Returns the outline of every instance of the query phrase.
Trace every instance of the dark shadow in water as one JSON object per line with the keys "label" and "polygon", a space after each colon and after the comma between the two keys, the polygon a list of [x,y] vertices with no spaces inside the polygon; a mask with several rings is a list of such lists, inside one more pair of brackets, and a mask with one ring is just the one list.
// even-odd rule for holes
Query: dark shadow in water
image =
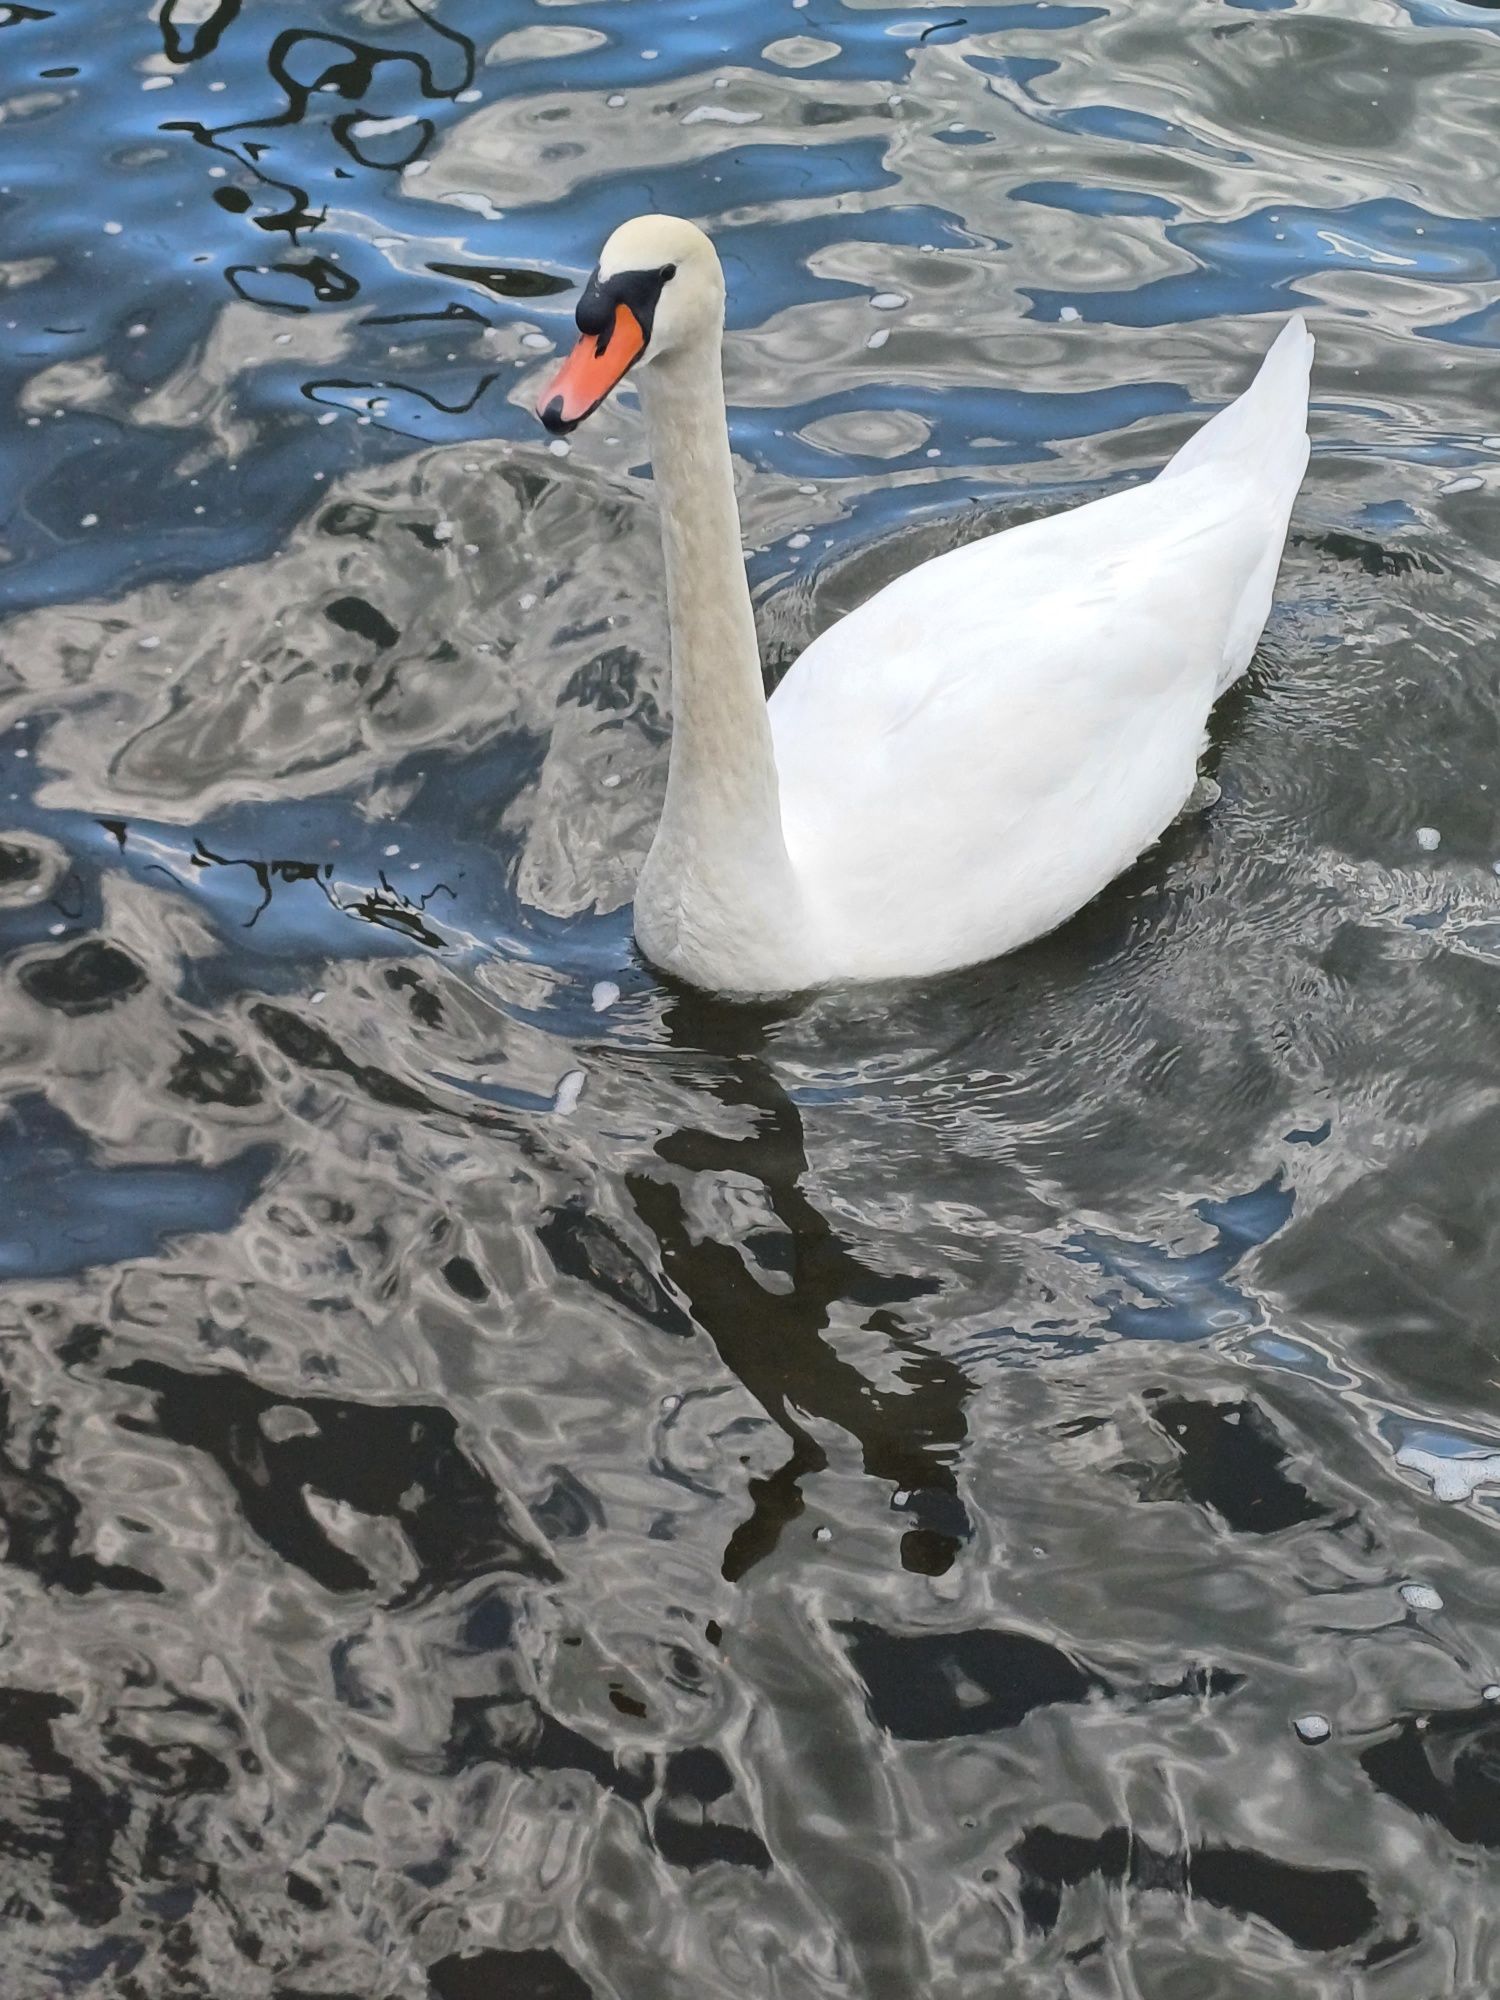
{"label": "dark shadow in water", "polygon": [[[77,1922],[94,1927],[118,1916],[123,1901],[113,1864],[115,1843],[129,1816],[129,1800],[108,1794],[96,1778],[68,1759],[56,1742],[52,1724],[78,1715],[76,1704],[55,1692],[7,1686],[0,1689],[0,1749],[10,1752],[4,1798],[0,1805],[0,1850],[8,1856],[40,1857],[48,1865],[52,1896]],[[7,1898],[7,1917],[40,1922],[43,1916],[22,1897]]]}
{"label": "dark shadow in water", "polygon": [[446,1408],[419,1405],[381,1406],[322,1396],[280,1397],[234,1372],[195,1373],[144,1360],[111,1372],[111,1379],[146,1390],[155,1400],[154,1422],[123,1414],[117,1420],[125,1430],[162,1435],[210,1455],[234,1489],[247,1526],[282,1557],[332,1592],[359,1592],[378,1584],[365,1562],[332,1540],[307,1504],[309,1489],[366,1516],[385,1517],[399,1528],[416,1573],[401,1579],[390,1600],[397,1605],[419,1602],[469,1579],[503,1570],[554,1583],[560,1575],[545,1553],[514,1524],[502,1495],[458,1444],[456,1419]]}
{"label": "dark shadow in water", "polygon": [[595,2000],[595,1991],[555,1949],[507,1950],[492,1947],[464,1954],[452,1953],[429,1966],[430,1990],[435,2000],[535,2000]]}
{"label": "dark shadow in water", "polygon": [[1108,1684],[1060,1648],[1022,1631],[978,1630],[910,1635],[889,1633],[866,1621],[853,1621],[839,1628],[848,1641],[851,1660],[865,1687],[870,1714],[880,1727],[901,1740],[928,1741],[1015,1728],[1037,1708],[1085,1702],[1093,1695],[1111,1693]]}
{"label": "dark shadow in water", "polygon": [[1413,1813],[1442,1825],[1459,1843],[1500,1849],[1500,1704],[1487,1704],[1480,1708],[1432,1713],[1406,1719],[1395,1734],[1363,1753],[1360,1762],[1374,1784]]}
{"label": "dark shadow in water", "polygon": [[1203,1845],[1177,1853],[1157,1852],[1126,1827],[1112,1827],[1093,1839],[1038,1826],[1028,1831],[1010,1854],[1019,1874],[1022,1911],[1030,1928],[1043,1932],[1055,1930],[1062,1914],[1063,1891],[1094,1876],[1107,1882],[1199,1900],[1243,1917],[1258,1916],[1304,1951],[1325,1952],[1357,1944],[1374,1928],[1378,1913],[1363,1876],[1353,1871],[1309,1868],[1277,1860],[1253,1850]]}
{"label": "dark shadow in water", "polygon": [[[679,1184],[666,1176],[637,1172],[625,1176],[630,1198],[660,1247],[662,1275],[688,1302],[694,1322],[710,1336],[722,1360],[788,1438],[791,1453],[774,1472],[750,1482],[752,1513],[732,1534],[721,1564],[726,1578],[736,1581],[776,1547],[783,1528],[803,1511],[802,1480],[826,1468],[827,1455],[797,1414],[837,1426],[859,1442],[866,1471],[904,1491],[918,1523],[903,1537],[902,1560],[910,1570],[936,1574],[948,1569],[970,1529],[957,1489],[953,1462],[968,1433],[963,1409],[974,1385],[962,1369],[906,1331],[889,1308],[939,1291],[937,1278],[883,1274],[864,1262],[815,1206],[802,1186],[808,1167],[801,1117],[765,1057],[774,1012],[732,1006],[682,989],[675,992],[665,1021],[674,1045],[707,1056],[707,1091],[722,1105],[754,1115],[749,1135],[731,1138],[703,1127],[680,1129],[661,1139],[654,1150],[666,1165],[694,1174],[749,1176],[760,1183],[787,1237],[741,1244],[693,1238]],[[862,1325],[885,1335],[901,1357],[902,1391],[877,1388],[824,1337],[838,1306],[847,1303],[868,1310]],[[788,1289],[768,1290],[754,1275],[745,1250],[784,1266]]]}
{"label": "dark shadow in water", "polygon": [[716,1862],[766,1873],[772,1866],[769,1850],[754,1828],[710,1815],[710,1809],[732,1795],[735,1781],[724,1759],[711,1747],[700,1745],[671,1751],[661,1762],[655,1754],[620,1755],[548,1712],[534,1696],[512,1694],[457,1698],[453,1704],[449,1735],[443,1751],[443,1770],[453,1775],[487,1764],[498,1764],[534,1775],[550,1771],[579,1771],[642,1815],[655,1793],[649,1833],[659,1855],[671,1865],[692,1871]]}
{"label": "dark shadow in water", "polygon": [[1177,1454],[1175,1464],[1140,1491],[1143,1501],[1189,1500],[1216,1513],[1235,1532],[1266,1535],[1326,1516],[1329,1510],[1283,1470],[1288,1453],[1276,1429],[1258,1405],[1248,1400],[1219,1404],[1150,1391],[1146,1398],[1152,1419],[1171,1442]]}

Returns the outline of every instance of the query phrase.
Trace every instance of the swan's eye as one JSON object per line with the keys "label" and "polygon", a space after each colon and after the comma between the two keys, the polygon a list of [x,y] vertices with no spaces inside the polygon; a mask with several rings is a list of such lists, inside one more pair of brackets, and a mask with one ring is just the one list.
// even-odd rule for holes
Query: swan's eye
{"label": "swan's eye", "polygon": [[664,283],[676,275],[677,268],[676,263],[663,266],[659,273],[660,281]]}

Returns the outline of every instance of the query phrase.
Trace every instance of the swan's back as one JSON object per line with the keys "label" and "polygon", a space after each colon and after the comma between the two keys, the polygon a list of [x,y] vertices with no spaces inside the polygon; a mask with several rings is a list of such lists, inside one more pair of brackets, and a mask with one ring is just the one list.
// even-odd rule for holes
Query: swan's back
{"label": "swan's back", "polygon": [[787,846],[833,958],[830,975],[872,977],[943,969],[1011,949],[1063,921],[1159,836],[1189,796],[1213,698],[1247,667],[1268,614],[1292,505],[1307,463],[1306,409],[1312,342],[1299,316],[1283,330],[1247,393],[1200,428],[1153,481],[944,554],[899,578],[815,641],[772,697],[771,714]]}

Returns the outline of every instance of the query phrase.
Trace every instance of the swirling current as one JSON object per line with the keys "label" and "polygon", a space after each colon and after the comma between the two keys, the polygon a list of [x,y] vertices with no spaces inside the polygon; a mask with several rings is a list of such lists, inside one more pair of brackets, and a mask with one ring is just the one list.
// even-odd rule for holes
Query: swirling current
{"label": "swirling current", "polygon": [[[1286,2000],[1486,2000],[1500,1990],[1500,599],[1500,11],[1463,0],[535,0],[7,0],[0,8],[0,1798],[0,1988],[9,2000]],[[655,207],[710,225],[729,273],[727,376],[749,568],[772,676],[828,621],[924,554],[1144,475],[1248,377],[1283,314],[1302,307],[1317,334],[1312,456],[1272,622],[1252,673],[1216,714],[1206,796],[1109,893],[1042,945],[946,980],[743,1009],[663,984],[632,955],[627,897],[661,797],[668,723],[660,556],[639,411],[628,393],[571,442],[547,440],[528,405],[606,231]]]}

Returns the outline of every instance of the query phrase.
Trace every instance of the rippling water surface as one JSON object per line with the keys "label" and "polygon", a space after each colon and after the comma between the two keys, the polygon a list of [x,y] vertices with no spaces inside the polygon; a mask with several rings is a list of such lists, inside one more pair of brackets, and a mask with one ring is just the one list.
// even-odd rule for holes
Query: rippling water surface
{"label": "rippling water surface", "polygon": [[[1456,0],[1166,0],[891,6],[863,1],[9,0],[0,9],[0,940],[0,1513],[0,1986],[10,2000],[491,2000],[1054,2000],[1430,2000],[1500,1991],[1500,1150],[1500,693],[1494,631],[1500,568],[1500,13]],[[662,792],[667,728],[659,551],[639,413],[627,395],[567,448],[535,428],[527,401],[607,229],[649,207],[710,223],[732,287],[727,368],[750,566],[771,670],[889,575],[956,540],[1145,474],[1247,376],[1290,307],[1318,334],[1312,466],[1262,657],[1215,721],[1219,792],[1058,937],[944,982],[745,1011],[663,986],[631,956],[626,898]]]}

